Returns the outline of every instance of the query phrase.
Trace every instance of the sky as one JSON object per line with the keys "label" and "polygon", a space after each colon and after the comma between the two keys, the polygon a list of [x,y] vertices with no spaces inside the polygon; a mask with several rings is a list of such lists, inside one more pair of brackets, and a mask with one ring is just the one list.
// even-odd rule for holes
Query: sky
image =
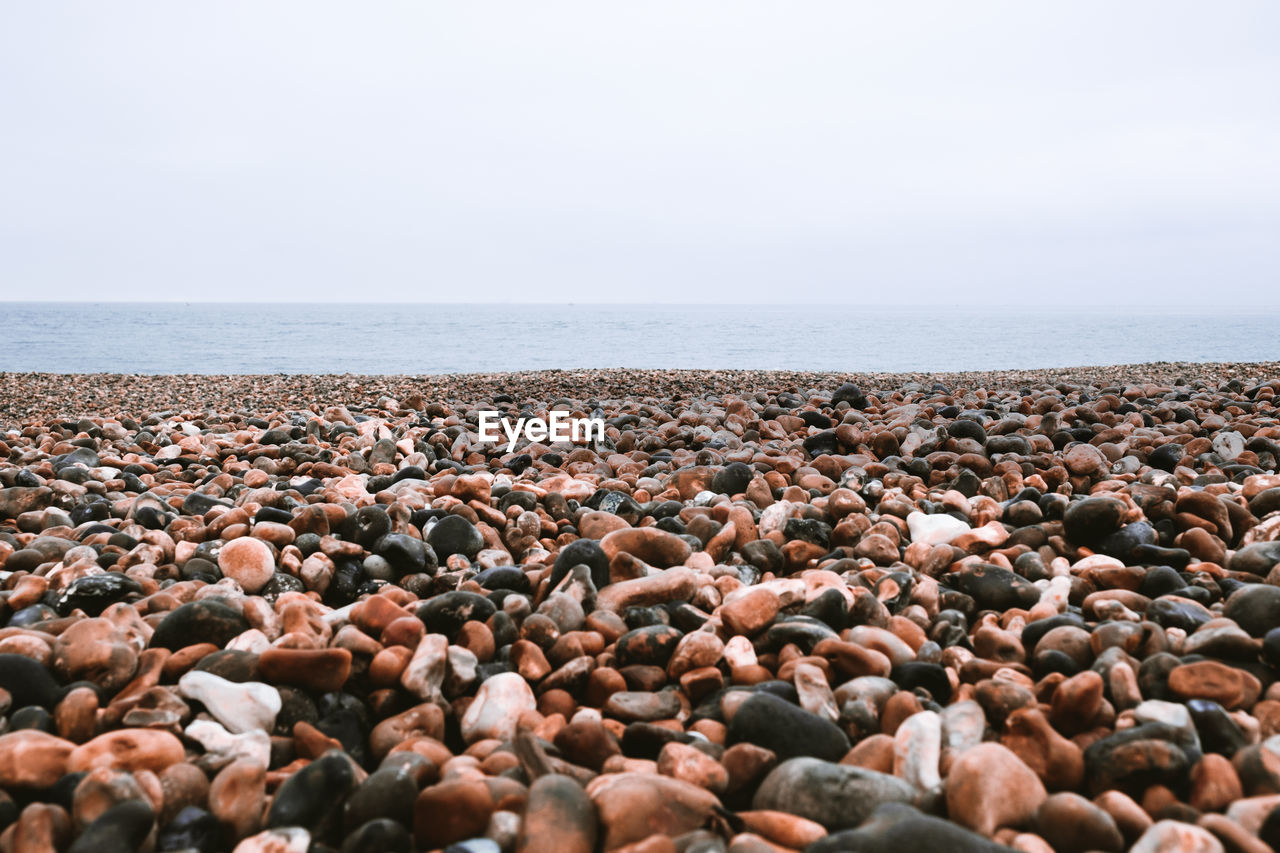
{"label": "sky", "polygon": [[4,4],[0,14],[0,300],[848,303],[878,305],[1127,305],[1230,310],[1280,306],[1280,5],[1273,2],[888,2],[756,0],[440,2],[77,0]]}

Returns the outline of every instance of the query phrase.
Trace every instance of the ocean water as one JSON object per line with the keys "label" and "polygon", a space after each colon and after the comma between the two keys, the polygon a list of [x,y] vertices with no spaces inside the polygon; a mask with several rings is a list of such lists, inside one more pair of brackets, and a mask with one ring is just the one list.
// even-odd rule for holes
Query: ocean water
{"label": "ocean water", "polygon": [[923,309],[860,308],[856,306],[288,304],[130,303],[0,303],[0,371],[143,373],[394,373],[417,374],[592,368],[800,369],[855,372],[1023,369],[1161,361],[1215,362],[1280,360],[1280,313],[1250,314],[1159,313],[1134,309],[1073,311],[933,308]]}

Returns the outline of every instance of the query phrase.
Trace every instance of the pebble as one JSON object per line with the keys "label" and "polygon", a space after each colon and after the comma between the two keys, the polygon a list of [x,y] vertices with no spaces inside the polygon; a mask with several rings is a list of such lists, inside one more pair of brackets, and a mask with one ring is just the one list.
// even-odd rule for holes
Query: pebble
{"label": "pebble", "polygon": [[275,563],[270,547],[260,539],[249,537],[242,537],[232,540],[221,547],[217,555],[218,566],[224,577],[234,580],[249,594],[257,593],[270,581],[275,572]]}
{"label": "pebble", "polygon": [[200,702],[211,715],[231,733],[238,734],[257,730],[272,731],[282,703],[277,689],[268,684],[253,682],[235,683],[208,672],[192,671],[182,676],[178,683],[179,692],[185,698]]}
{"label": "pebble", "polygon": [[982,743],[959,755],[951,764],[945,793],[948,813],[953,819],[989,838],[1001,827],[1016,827],[1029,824],[1048,795],[1040,778],[1010,750],[996,743]]}
{"label": "pebble", "polygon": [[888,774],[813,758],[794,758],[780,764],[765,777],[752,800],[752,808],[787,812],[816,822],[833,831],[857,826],[881,804],[890,802],[911,803],[916,798],[916,789],[904,780]]}
{"label": "pebble", "polygon": [[481,684],[472,703],[460,722],[463,738],[469,742],[485,739],[513,741],[521,715],[537,708],[537,702],[533,692],[523,677],[517,673],[509,672],[492,675]]}
{"label": "pebble", "polygon": [[530,786],[524,816],[516,846],[517,853],[591,853],[596,848],[597,830],[593,804],[586,792],[576,780],[562,775],[550,774],[539,778]]}

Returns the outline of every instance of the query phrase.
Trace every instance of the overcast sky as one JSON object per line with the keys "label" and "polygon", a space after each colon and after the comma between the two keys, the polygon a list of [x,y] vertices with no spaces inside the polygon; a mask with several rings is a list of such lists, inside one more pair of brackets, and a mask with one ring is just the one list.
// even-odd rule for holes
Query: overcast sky
{"label": "overcast sky", "polygon": [[817,2],[682,0],[675,2],[228,2],[36,2],[7,2],[0,14],[0,296],[6,299],[829,302],[1130,303],[1223,308],[1280,305],[1280,3],[1262,2]]}

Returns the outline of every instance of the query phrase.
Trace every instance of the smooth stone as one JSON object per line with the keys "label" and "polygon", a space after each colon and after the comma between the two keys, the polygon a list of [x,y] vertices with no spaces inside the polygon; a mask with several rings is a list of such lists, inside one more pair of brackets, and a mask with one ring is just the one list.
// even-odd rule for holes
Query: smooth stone
{"label": "smooth stone", "polygon": [[496,610],[494,603],[484,596],[475,593],[462,591],[452,591],[435,596],[417,608],[416,615],[423,623],[428,633],[445,635],[452,639],[467,621],[485,622]]}
{"label": "smooth stone", "polygon": [[847,736],[832,722],[774,695],[762,692],[754,695],[737,709],[730,723],[728,735],[728,743],[749,742],[770,750],[782,760],[799,756],[808,756],[833,762],[839,761],[850,748]]}
{"label": "smooth stone", "polygon": [[1253,637],[1263,637],[1270,631],[1280,626],[1280,587],[1260,583],[1244,585],[1229,596],[1223,610],[1223,616],[1233,621]]}
{"label": "smooth stone", "polygon": [[271,751],[270,733],[263,730],[251,730],[238,735],[231,734],[219,723],[204,718],[190,723],[183,732],[184,735],[200,744],[206,752],[225,760],[243,760],[264,768],[270,763]]}
{"label": "smooth stone", "polygon": [[867,820],[857,828],[836,832],[807,846],[804,853],[847,853],[852,850],[861,853],[906,853],[910,851],[946,851],[950,853],[1009,853],[1010,849],[983,837],[955,823],[921,812],[907,803],[890,802],[878,806]]}
{"label": "smooth stone", "polygon": [[252,594],[259,592],[273,576],[276,568],[275,559],[270,546],[260,539],[244,536],[230,541],[220,548],[217,558],[219,568],[223,576],[236,581],[246,593]]}
{"label": "smooth stone", "polygon": [[646,839],[655,834],[673,837],[701,828],[721,804],[715,795],[692,784],[665,776],[649,773],[623,772],[598,776],[586,785],[586,792],[595,808],[603,835],[603,850],[611,850]]}
{"label": "smooth stone", "polygon": [[1039,601],[1041,593],[1037,588],[1024,578],[1008,570],[991,564],[980,563],[964,567],[959,572],[947,576],[947,580],[953,580],[958,589],[973,598],[978,609],[1004,611],[1014,608],[1030,609]]}
{"label": "smooth stone", "polygon": [[537,778],[530,787],[521,830],[516,845],[516,853],[592,853],[596,846],[597,832],[595,808],[589,796],[577,781],[567,776],[552,774]]}
{"label": "smooth stone", "polygon": [[1047,796],[1047,791],[1038,776],[1010,750],[1000,744],[988,742],[974,747],[956,757],[949,770],[945,794],[948,813],[954,820],[988,838],[999,828],[1021,826],[1030,822]]}
{"label": "smooth stone", "polygon": [[13,707],[39,706],[51,710],[62,697],[63,689],[46,668],[37,661],[24,655],[12,654],[0,654],[0,687],[10,695]]}
{"label": "smooth stone", "polygon": [[157,849],[163,851],[194,850],[204,853],[211,853],[218,847],[222,834],[222,829],[216,817],[204,809],[193,805],[189,805],[182,808],[157,835]]}
{"label": "smooth stone", "polygon": [[668,625],[649,625],[629,631],[617,639],[615,650],[619,667],[634,665],[647,665],[665,667],[684,635],[681,631]]}
{"label": "smooth stone", "polygon": [[414,835],[418,844],[427,849],[441,848],[483,834],[495,805],[488,786],[480,779],[459,777],[422,789],[414,804]]}
{"label": "smooth stone", "polygon": [[211,643],[221,648],[251,627],[240,613],[222,602],[212,599],[202,599],[179,606],[167,615],[153,633],[149,645],[153,648],[164,648],[175,651],[201,643]]}
{"label": "smooth stone", "polygon": [[1173,850],[1182,853],[1226,853],[1222,843],[1208,830],[1192,824],[1171,820],[1161,820],[1151,826],[1130,849],[1128,853],[1168,853]]}
{"label": "smooth stone", "polygon": [[939,761],[941,752],[942,720],[940,715],[932,711],[922,711],[909,717],[900,724],[894,736],[894,775],[904,779],[919,790],[926,791],[939,787],[942,781],[939,771]]}
{"label": "smooth stone", "polygon": [[263,831],[238,842],[232,853],[307,853],[311,848],[311,833],[300,827],[282,827]]}
{"label": "smooth stone", "polygon": [[135,853],[152,830],[155,814],[150,804],[143,800],[129,800],[115,805],[108,809],[85,828],[70,847],[67,853]]}
{"label": "smooth stone", "polygon": [[69,756],[67,767],[69,772],[90,771],[98,767],[108,767],[133,772],[143,770],[159,771],[184,759],[185,753],[181,742],[175,735],[163,730],[131,728],[107,732],[75,748]]}
{"label": "smooth stone", "polygon": [[266,650],[258,657],[257,666],[262,677],[275,684],[290,685],[320,692],[340,691],[350,676],[353,657],[350,650],[343,648],[307,649],[293,649],[274,647]]}
{"label": "smooth stone", "polygon": [[680,712],[682,705],[677,694],[669,690],[655,692],[637,691],[619,691],[611,694],[602,709],[605,715],[627,722],[646,722],[673,718]]}
{"label": "smooth stone", "polygon": [[47,789],[65,775],[71,754],[76,747],[71,742],[36,729],[25,729],[0,735],[0,788],[7,789],[27,788],[32,789]]}
{"label": "smooth stone", "polygon": [[492,738],[509,742],[514,739],[521,714],[537,709],[537,700],[525,679],[517,673],[509,672],[495,675],[482,682],[460,723],[463,738],[470,744],[478,740]]}
{"label": "smooth stone", "polygon": [[471,522],[459,515],[447,515],[434,524],[424,538],[441,561],[456,554],[460,554],[471,560],[485,546],[482,534]]}
{"label": "smooth stone", "polygon": [[330,751],[289,776],[278,789],[267,812],[265,822],[267,827],[302,826],[312,829],[335,809],[339,809],[341,801],[353,787],[355,780],[351,760],[340,751]]}
{"label": "smooth stone", "polygon": [[346,800],[344,807],[344,825],[350,830],[376,819],[389,819],[407,825],[412,819],[414,802],[418,794],[417,772],[410,767],[390,765],[381,767],[361,782]]}
{"label": "smooth stone", "polygon": [[1050,795],[1040,806],[1035,817],[1035,830],[1059,853],[1084,853],[1091,850],[1119,853],[1124,850],[1124,838],[1114,819],[1104,810],[1080,795],[1072,792],[1063,792]]}
{"label": "smooth stone", "polygon": [[1280,563],[1280,540],[1258,542],[1247,545],[1237,550],[1231,558],[1226,567],[1229,571],[1246,573],[1266,577],[1273,568]]}
{"label": "smooth stone", "polygon": [[109,605],[123,600],[132,595],[140,595],[143,591],[142,585],[137,581],[119,572],[106,572],[101,574],[84,576],[76,579],[69,584],[58,599],[56,609],[59,614],[65,616],[78,609],[92,617],[98,617]]}
{"label": "smooth stone", "polygon": [[1121,528],[1123,516],[1126,510],[1125,505],[1117,499],[1105,497],[1091,497],[1071,502],[1063,517],[1064,530],[1068,539],[1073,542],[1091,547],[1098,544]]}
{"label": "smooth stone", "polygon": [[231,733],[238,734],[255,730],[272,731],[283,702],[274,686],[258,682],[235,683],[208,672],[190,671],[179,680],[178,689],[183,697],[201,702],[209,713]]}
{"label": "smooth stone", "polygon": [[367,822],[355,828],[344,840],[341,849],[341,853],[363,853],[376,850],[380,853],[413,853],[413,837],[402,824],[386,818],[379,818]]}
{"label": "smooth stone", "polygon": [[890,802],[912,803],[917,793],[916,789],[907,781],[888,774],[853,766],[838,764],[814,758],[800,757],[782,762],[765,777],[752,800],[752,808],[786,812],[820,823],[830,831],[857,827],[881,804]]}
{"label": "smooth stone", "polygon": [[972,528],[966,522],[945,513],[929,515],[916,511],[909,513],[906,520],[912,543],[922,543],[930,545],[943,545],[948,544],[961,535],[968,532]]}
{"label": "smooth stone", "polygon": [[1178,785],[1184,780],[1190,764],[1187,754],[1178,744],[1156,737],[1171,727],[1148,723],[1109,736],[1090,745],[1085,751],[1086,781],[1092,794],[1096,795],[1113,788],[1138,797],[1151,784]]}

